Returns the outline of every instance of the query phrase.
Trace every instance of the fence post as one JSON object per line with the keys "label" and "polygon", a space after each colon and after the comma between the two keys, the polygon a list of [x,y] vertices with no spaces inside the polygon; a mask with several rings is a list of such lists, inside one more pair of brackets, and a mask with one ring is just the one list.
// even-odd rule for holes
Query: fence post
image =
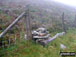
{"label": "fence post", "polygon": [[14,38],[15,42],[15,46],[16,44],[16,33],[15,36],[15,40]]}
{"label": "fence post", "polygon": [[20,19],[24,16],[25,12],[23,12],[20,16],[15,19],[4,31],[0,34],[0,38],[2,38],[10,28],[12,28]]}
{"label": "fence post", "polygon": [[66,31],[66,29],[64,21],[65,21],[64,18],[64,13],[63,11],[62,18],[62,26],[65,33]]}
{"label": "fence post", "polygon": [[73,26],[76,27],[76,15],[75,13],[75,17],[74,21]]}
{"label": "fence post", "polygon": [[27,40],[32,40],[32,36],[31,25],[32,27],[30,19],[29,8],[26,10],[25,17],[24,21],[25,19],[25,23],[26,27],[25,25],[26,30]]}

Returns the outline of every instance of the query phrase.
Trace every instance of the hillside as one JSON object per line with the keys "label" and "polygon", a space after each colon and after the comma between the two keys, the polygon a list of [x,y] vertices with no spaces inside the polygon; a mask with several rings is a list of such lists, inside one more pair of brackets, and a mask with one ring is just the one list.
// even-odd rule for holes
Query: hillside
{"label": "hillside", "polygon": [[[75,21],[76,21],[75,19],[76,15],[75,17],[76,13],[75,8],[68,6],[67,6],[63,4],[52,1],[42,0],[0,0],[0,33],[4,31],[4,29],[8,27],[8,25],[12,23],[12,21],[13,21],[23,12],[28,8],[29,8],[30,12],[30,17],[31,15],[30,19],[33,20],[30,22],[34,23],[34,21],[37,25],[34,26],[41,25],[45,25],[45,28],[47,28],[51,37],[55,35],[57,33],[63,32],[62,23],[62,14],[64,11],[65,17],[65,22],[64,20],[65,26],[67,29],[67,33],[63,36],[59,37],[44,47],[43,46],[39,44],[34,42],[35,41],[29,41],[24,39],[25,33],[26,33],[25,26],[26,25],[24,21],[25,18],[21,18],[23,19],[21,20],[13,27],[3,36],[5,37],[0,38],[0,57],[61,57],[59,53],[61,52],[59,51],[70,52],[76,52],[76,26],[73,26]],[[66,48],[62,49],[61,50],[60,44],[62,44],[66,46]]]}
{"label": "hillside", "polygon": [[16,0],[18,1],[12,0],[14,1],[10,0],[5,0],[7,1],[3,0],[2,0],[3,2],[2,6],[3,4],[2,8],[5,9],[3,8],[14,10],[20,10],[21,12],[25,10],[26,9],[26,5],[30,5],[30,8],[29,6],[31,13],[32,11],[31,15],[34,17],[31,19],[36,20],[40,21],[39,22],[43,23],[47,24],[46,23],[50,24],[55,23],[57,24],[59,22],[61,25],[61,18],[63,11],[65,15],[66,24],[69,24],[67,25],[72,24],[73,24],[73,22],[75,18],[75,12],[76,12],[74,8],[72,7],[67,6],[63,4],[58,3],[53,1],[50,1],[50,2],[46,0]]}
{"label": "hillside", "polygon": [[[30,7],[31,10],[31,7],[32,7],[32,9],[37,11],[38,8],[40,10],[39,13],[41,13],[42,15],[44,15],[42,14],[44,12],[44,13],[48,13],[45,16],[48,15],[48,16],[52,16],[53,15],[53,16],[60,16],[64,11],[65,13],[68,16],[75,14],[75,9],[71,7],[64,5],[64,4],[61,4],[53,1],[48,2],[50,1],[42,0],[42,1],[41,0],[34,0],[32,1],[32,0],[23,0],[23,1],[22,0],[18,0],[16,1],[14,0],[12,1],[12,0],[7,0],[5,1],[5,0],[2,0],[3,2],[2,5],[7,7],[6,8],[13,8],[15,9],[19,7],[19,10],[21,6],[22,8],[26,7],[26,5],[29,5],[32,6]],[[50,14],[50,15],[49,15]]]}

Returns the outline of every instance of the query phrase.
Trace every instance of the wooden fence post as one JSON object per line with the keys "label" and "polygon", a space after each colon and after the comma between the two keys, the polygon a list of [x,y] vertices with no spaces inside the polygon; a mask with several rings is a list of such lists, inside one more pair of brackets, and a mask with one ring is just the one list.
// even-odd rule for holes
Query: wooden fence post
{"label": "wooden fence post", "polygon": [[15,35],[15,40],[14,38],[15,44],[16,46],[16,33]]}
{"label": "wooden fence post", "polygon": [[26,27],[25,25],[26,30],[27,40],[32,40],[32,36],[31,25],[32,27],[30,19],[29,8],[26,10],[25,17],[24,21],[25,19],[25,23]]}
{"label": "wooden fence post", "polygon": [[75,13],[75,17],[74,21],[73,26],[76,27],[76,15]]}
{"label": "wooden fence post", "polygon": [[66,31],[66,29],[64,21],[65,21],[64,18],[64,13],[63,11],[62,18],[62,26],[65,33]]}
{"label": "wooden fence post", "polygon": [[10,28],[12,28],[20,19],[24,16],[25,12],[23,12],[20,16],[15,19],[4,31],[0,34],[0,38],[2,38]]}

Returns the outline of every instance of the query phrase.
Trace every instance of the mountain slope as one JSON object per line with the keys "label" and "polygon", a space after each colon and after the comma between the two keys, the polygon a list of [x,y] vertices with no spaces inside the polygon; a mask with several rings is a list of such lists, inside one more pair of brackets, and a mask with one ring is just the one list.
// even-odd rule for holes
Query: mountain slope
{"label": "mountain slope", "polygon": [[[26,5],[30,5],[30,7],[29,7],[32,12],[33,19],[36,20],[37,20],[42,23],[47,23],[47,22],[51,24],[52,23],[55,23],[60,22],[61,24],[61,18],[63,11],[65,14],[65,18],[66,22],[70,24],[71,23],[72,24],[75,18],[75,12],[76,12],[74,8],[67,6],[63,4],[58,3],[53,1],[50,1],[50,2],[46,0],[15,0],[17,1],[13,0],[5,0],[7,1],[3,0],[3,2],[2,0],[4,8],[8,8],[6,9],[11,8],[16,9],[17,7],[17,10],[21,10],[20,9],[24,11],[25,8],[26,10]],[[53,22],[53,21],[54,21],[55,22]]]}

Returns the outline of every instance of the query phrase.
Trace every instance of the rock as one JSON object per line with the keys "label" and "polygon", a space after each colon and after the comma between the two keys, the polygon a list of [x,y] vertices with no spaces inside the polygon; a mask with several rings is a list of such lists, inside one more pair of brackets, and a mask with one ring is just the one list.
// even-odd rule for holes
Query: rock
{"label": "rock", "polygon": [[63,49],[67,48],[66,47],[64,44],[60,44],[60,48]]}
{"label": "rock", "polygon": [[27,35],[25,33],[24,39],[27,40]]}

